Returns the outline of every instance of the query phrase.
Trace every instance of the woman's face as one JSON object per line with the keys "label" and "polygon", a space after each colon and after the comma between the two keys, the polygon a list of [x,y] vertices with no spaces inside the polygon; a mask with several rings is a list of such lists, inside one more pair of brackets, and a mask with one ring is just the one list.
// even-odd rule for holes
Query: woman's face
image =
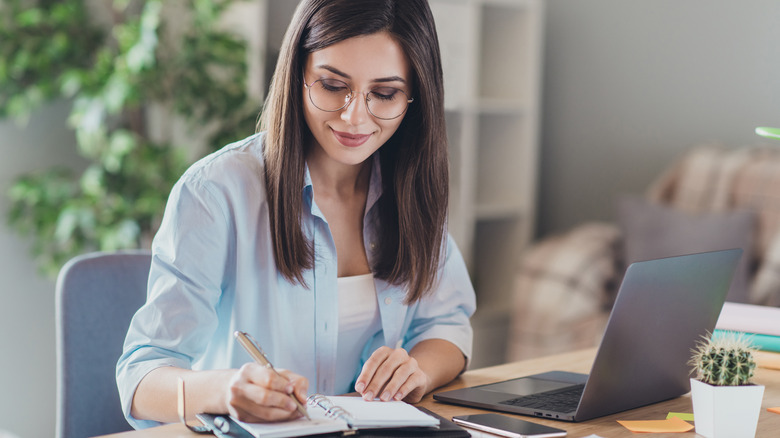
{"label": "woman's face", "polygon": [[[366,96],[371,91],[372,111],[379,116],[388,116],[380,111],[394,101],[396,107],[412,95],[409,63],[400,45],[386,31],[369,35],[351,38],[310,54],[305,64],[304,80],[308,87],[303,84],[304,112],[305,119],[314,139],[314,147],[322,150],[311,150],[316,155],[323,151],[330,160],[347,165],[354,165],[362,163],[391,137],[401,123],[405,113],[395,118],[386,120],[373,115],[367,107]],[[349,91],[338,87],[342,84],[334,80],[341,81],[351,88],[353,97],[349,104],[342,109],[330,112],[319,109],[326,106],[321,100],[344,103],[344,95]],[[319,95],[318,108],[310,98],[310,92],[314,93],[315,101]],[[397,89],[405,93],[393,93]]]}

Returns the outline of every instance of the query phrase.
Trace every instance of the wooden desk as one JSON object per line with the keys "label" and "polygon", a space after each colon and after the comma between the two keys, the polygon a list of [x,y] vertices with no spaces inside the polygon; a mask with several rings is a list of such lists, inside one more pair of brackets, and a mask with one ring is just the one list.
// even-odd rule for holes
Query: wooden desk
{"label": "wooden desk", "polygon": [[[438,391],[490,383],[511,378],[552,370],[558,370],[588,373],[595,353],[595,348],[581,351],[513,363],[469,371]],[[665,419],[668,412],[692,412],[690,396],[686,395],[672,400],[580,423],[569,423],[532,417],[516,416],[532,421],[549,425],[567,430],[569,438],[579,438],[594,434],[607,438],[636,437],[637,435],[624,428],[615,420],[644,420]],[[766,408],[780,406],[780,370],[762,367],[771,361],[779,362],[776,355],[765,360],[763,355],[759,357],[759,368],[756,373],[755,382],[766,386],[756,437],[761,438],[777,437],[780,433],[780,415],[768,412]],[[179,424],[173,424],[144,430],[111,435],[112,438],[190,438],[198,436]],[[419,404],[447,418],[454,416],[488,411],[441,403],[433,400],[432,396],[428,394]],[[692,432],[687,433],[663,434],[648,434],[646,438],[691,438],[700,436]]]}

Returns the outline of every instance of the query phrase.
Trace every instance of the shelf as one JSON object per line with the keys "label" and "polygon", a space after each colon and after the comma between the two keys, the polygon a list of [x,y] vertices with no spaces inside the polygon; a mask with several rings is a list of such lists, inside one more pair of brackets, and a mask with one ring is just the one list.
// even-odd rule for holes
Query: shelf
{"label": "shelf", "polygon": [[460,164],[462,160],[461,156],[462,148],[460,147],[462,140],[461,126],[463,122],[463,116],[457,112],[445,111],[445,120],[447,127],[447,136],[449,147],[450,169],[450,177],[451,181],[461,181],[461,166]]}
{"label": "shelf", "polygon": [[500,305],[492,303],[484,306],[478,306],[477,310],[472,317],[472,323],[475,327],[480,327],[489,326],[510,318],[511,308],[512,307],[503,303]]}
{"label": "shelf", "polygon": [[515,99],[495,98],[482,98],[477,101],[475,106],[478,113],[485,114],[507,115],[520,116],[528,112],[528,105],[525,103]]}
{"label": "shelf", "polygon": [[476,229],[474,251],[475,274],[474,278],[477,291],[477,305],[488,309],[494,306],[503,306],[508,307],[511,301],[514,274],[519,262],[519,257],[523,249],[525,237],[523,233],[525,228],[522,220],[514,220],[508,219],[476,223]]}
{"label": "shelf", "polygon": [[474,336],[471,367],[482,367],[496,365],[504,362],[506,355],[505,347],[501,341],[508,338],[511,317],[510,306],[505,306],[479,307],[471,320],[474,331]]}
{"label": "shelf", "polygon": [[484,221],[489,220],[498,220],[519,219],[525,216],[528,209],[523,207],[504,203],[492,204],[476,205],[476,219]]}
{"label": "shelf", "polygon": [[[479,83],[478,96],[486,98],[509,98],[528,102],[530,97],[529,82],[530,67],[537,65],[531,58],[534,52],[531,48],[533,43],[532,38],[533,28],[530,24],[530,15],[528,8],[506,7],[512,3],[486,3],[481,9],[480,26],[482,30],[482,37],[480,43],[479,75],[480,79]],[[511,56],[507,56],[507,51],[511,51]],[[503,50],[496,50],[501,47],[507,47]]]}
{"label": "shelf", "polygon": [[473,63],[468,54],[474,52],[475,42],[469,36],[474,33],[474,8],[470,3],[463,0],[434,0],[429,3],[434,16],[442,59],[442,65],[444,73],[445,109],[461,109],[468,104],[473,74],[471,66]]}
{"label": "shelf", "polygon": [[526,186],[534,182],[528,181],[524,171],[526,167],[526,161],[531,155],[524,146],[528,143],[525,136],[525,124],[522,119],[508,114],[488,115],[479,115],[479,138],[478,149],[476,154],[478,179],[476,183],[476,195],[475,202],[479,205],[517,205],[522,203],[529,204],[520,198],[526,194]]}
{"label": "shelf", "polygon": [[478,0],[481,4],[489,6],[517,9],[534,9],[537,0]]}

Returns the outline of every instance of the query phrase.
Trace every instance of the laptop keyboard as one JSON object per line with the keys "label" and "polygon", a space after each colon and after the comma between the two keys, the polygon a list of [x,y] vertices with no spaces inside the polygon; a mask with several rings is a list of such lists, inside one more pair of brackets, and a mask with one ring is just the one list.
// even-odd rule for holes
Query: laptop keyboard
{"label": "laptop keyboard", "polygon": [[584,389],[584,384],[560,389],[516,398],[499,402],[503,404],[534,409],[554,411],[564,413],[575,411],[578,405]]}

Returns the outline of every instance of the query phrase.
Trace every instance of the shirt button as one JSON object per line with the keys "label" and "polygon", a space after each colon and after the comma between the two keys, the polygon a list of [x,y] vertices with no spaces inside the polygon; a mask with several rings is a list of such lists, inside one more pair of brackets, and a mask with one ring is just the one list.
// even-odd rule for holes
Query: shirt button
{"label": "shirt button", "polygon": [[376,244],[375,242],[371,242],[370,244],[370,248],[373,250],[376,249]]}
{"label": "shirt button", "polygon": [[386,305],[390,305],[392,303],[392,299],[390,297],[386,297],[384,301],[384,302]]}

